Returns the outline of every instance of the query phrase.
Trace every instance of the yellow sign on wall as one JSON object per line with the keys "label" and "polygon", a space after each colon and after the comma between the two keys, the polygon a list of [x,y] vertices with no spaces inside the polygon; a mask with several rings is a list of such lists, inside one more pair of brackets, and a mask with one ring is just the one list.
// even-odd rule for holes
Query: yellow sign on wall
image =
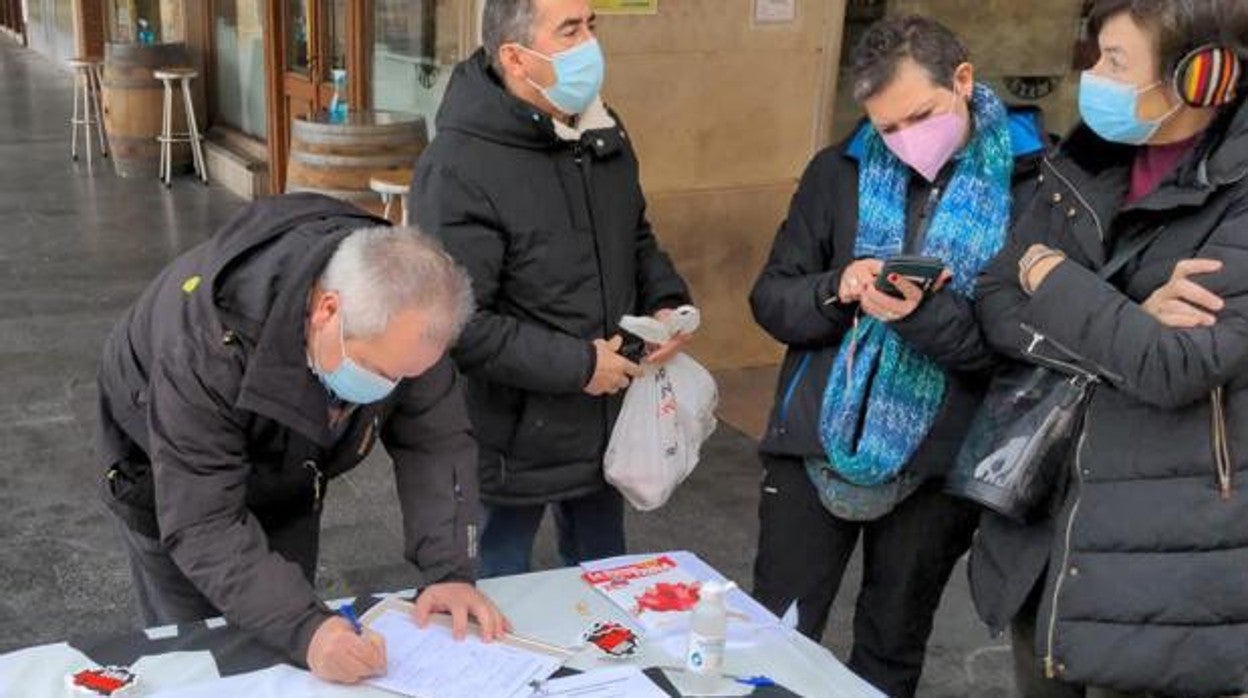
{"label": "yellow sign on wall", "polygon": [[659,0],[593,0],[592,4],[595,11],[602,14],[631,14],[638,15],[657,14]]}

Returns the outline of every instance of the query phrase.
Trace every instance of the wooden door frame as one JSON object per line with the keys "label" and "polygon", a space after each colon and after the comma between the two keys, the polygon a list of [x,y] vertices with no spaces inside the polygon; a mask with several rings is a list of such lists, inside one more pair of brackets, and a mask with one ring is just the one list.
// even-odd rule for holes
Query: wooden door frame
{"label": "wooden door frame", "polygon": [[327,105],[329,98],[325,93],[324,85],[327,74],[325,59],[328,52],[328,38],[323,27],[326,23],[326,5],[329,0],[312,0],[305,5],[307,10],[305,31],[307,68],[306,77],[289,63],[291,46],[289,33],[291,16],[288,11],[292,3],[288,0],[278,0],[281,10],[282,41],[281,52],[283,63],[280,81],[282,109],[289,111],[290,97],[308,101],[313,111],[318,112]]}
{"label": "wooden door frame", "polygon": [[270,194],[276,194],[285,190],[285,168],[278,165],[285,161],[288,150],[286,127],[286,113],[284,93],[282,88],[285,69],[285,29],[283,25],[284,14],[281,2],[266,2],[265,19],[267,29],[264,56],[266,92],[266,128],[268,135],[269,172]]}

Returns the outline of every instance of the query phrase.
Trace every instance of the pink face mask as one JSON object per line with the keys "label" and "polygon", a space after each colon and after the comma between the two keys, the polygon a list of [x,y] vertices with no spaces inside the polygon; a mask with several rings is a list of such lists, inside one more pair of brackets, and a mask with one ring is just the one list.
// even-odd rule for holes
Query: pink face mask
{"label": "pink face mask", "polygon": [[881,135],[886,146],[901,160],[930,182],[934,181],[942,168],[961,147],[966,131],[966,119],[955,111],[929,117],[918,123],[895,132]]}

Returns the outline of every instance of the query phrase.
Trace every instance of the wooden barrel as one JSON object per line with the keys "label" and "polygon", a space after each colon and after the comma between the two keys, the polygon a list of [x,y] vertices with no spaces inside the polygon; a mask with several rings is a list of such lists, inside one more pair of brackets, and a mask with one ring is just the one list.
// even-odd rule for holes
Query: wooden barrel
{"label": "wooden barrel", "polygon": [[375,212],[380,212],[380,197],[369,188],[373,176],[411,169],[428,140],[424,118],[406,113],[368,110],[353,112],[342,123],[331,123],[327,114],[297,118],[292,123],[290,154],[286,180],[286,192],[316,192],[351,202]]}
{"label": "wooden barrel", "polygon": [[[149,45],[110,43],[106,46],[102,83],[106,130],[115,169],[121,177],[158,177],[160,149],[157,139],[162,129],[163,107],[163,84],[152,76],[156,69],[189,65],[190,61],[185,44],[173,43]],[[173,146],[174,172],[183,171],[191,166],[190,144],[180,143]],[[173,130],[175,134],[186,132],[187,128],[180,90],[175,90]]]}

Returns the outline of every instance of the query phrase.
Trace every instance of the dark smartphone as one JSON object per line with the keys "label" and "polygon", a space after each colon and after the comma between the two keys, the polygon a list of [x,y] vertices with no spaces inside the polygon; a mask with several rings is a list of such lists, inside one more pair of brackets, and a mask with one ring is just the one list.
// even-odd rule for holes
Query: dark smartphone
{"label": "dark smartphone", "polygon": [[876,288],[896,298],[902,298],[900,291],[888,280],[893,274],[908,280],[920,287],[924,291],[925,295],[931,293],[945,266],[944,262],[940,258],[917,256],[894,256],[885,261],[881,272],[876,281]]}
{"label": "dark smartphone", "polygon": [[623,329],[617,330],[624,340],[619,354],[633,363],[640,363],[642,359],[646,356],[646,344],[643,339]]}

